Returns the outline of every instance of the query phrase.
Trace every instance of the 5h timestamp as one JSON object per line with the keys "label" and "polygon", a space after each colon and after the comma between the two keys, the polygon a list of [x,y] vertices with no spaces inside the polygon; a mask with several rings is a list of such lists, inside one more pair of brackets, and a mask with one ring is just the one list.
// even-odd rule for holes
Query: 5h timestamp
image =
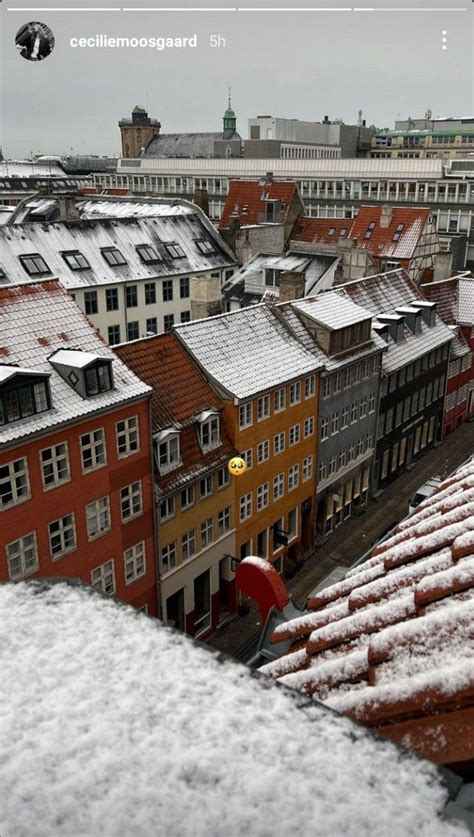
{"label": "5h timestamp", "polygon": [[211,48],[226,48],[226,41],[225,37],[219,34],[211,34],[209,40],[209,44]]}

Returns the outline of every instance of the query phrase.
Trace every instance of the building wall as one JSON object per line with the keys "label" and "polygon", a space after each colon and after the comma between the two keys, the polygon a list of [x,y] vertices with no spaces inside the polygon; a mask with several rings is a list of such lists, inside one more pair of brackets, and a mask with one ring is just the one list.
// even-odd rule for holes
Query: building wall
{"label": "building wall", "polygon": [[[0,581],[9,578],[5,551],[8,544],[31,532],[36,532],[39,568],[31,577],[65,576],[79,578],[90,585],[92,570],[112,559],[115,569],[115,594],[118,599],[139,608],[146,606],[151,615],[157,614],[156,568],[155,564],[149,417],[149,402],[144,400],[63,428],[8,449],[3,449],[0,455],[0,466],[23,457],[27,459],[31,499],[0,511]],[[70,480],[47,490],[43,488],[40,463],[40,450],[65,442],[68,447]],[[49,523],[74,512],[77,547],[62,557],[51,559],[48,529]],[[80,450],[80,435],[103,427],[106,439],[107,465],[83,474]],[[91,540],[88,539],[86,523],[86,505],[105,496],[110,496],[111,530]],[[140,451],[125,458],[119,458],[116,445],[116,422],[131,416],[138,416],[140,437]],[[143,512],[126,523],[121,520],[120,489],[138,480],[142,483]],[[144,541],[146,550],[146,575],[127,585],[124,572],[124,551]]]}
{"label": "building wall", "polygon": [[[234,478],[234,502],[236,518],[236,557],[265,552],[262,556],[275,563],[280,571],[283,567],[283,559],[288,555],[293,559],[300,558],[303,551],[313,545],[313,525],[317,444],[317,430],[319,387],[319,376],[315,373],[315,394],[307,399],[304,395],[304,377],[301,381],[301,402],[289,407],[289,384],[284,387],[286,394],[286,407],[282,412],[274,413],[274,389],[270,393],[270,417],[261,421],[257,420],[257,399],[251,399],[253,414],[252,425],[241,431],[239,427],[239,406],[227,400],[224,405],[228,427],[232,428],[234,445],[242,453],[252,450],[252,466],[244,475]],[[297,515],[296,533],[287,546],[273,547],[272,526],[283,517],[282,530],[288,532],[288,515],[295,508]],[[269,489],[268,504],[263,510],[257,511],[257,488],[266,483]],[[241,499],[250,492],[252,496],[252,513],[248,519],[242,520],[240,515]],[[284,495],[279,499],[273,500],[273,479],[282,472],[284,476]],[[300,465],[298,487],[288,491],[288,470],[296,464]],[[269,460],[258,464],[258,443],[269,440]],[[300,424],[300,441],[293,446],[289,445],[289,428]],[[274,438],[277,433],[285,433],[285,448],[281,453],[275,454]],[[312,456],[312,470],[310,479],[303,481],[303,460]],[[257,535],[263,531],[267,531],[267,550],[258,550]],[[306,418],[313,418],[313,433],[304,438],[304,422]],[[306,508],[303,532],[303,503]]]}
{"label": "building wall", "polygon": [[[448,367],[448,372],[443,429],[443,435],[450,432],[474,413],[474,397],[469,394],[474,392],[474,363],[472,350],[471,354],[461,358],[451,358]],[[474,345],[474,339],[470,338],[468,342]],[[464,332],[470,332],[470,329],[465,328]]]}

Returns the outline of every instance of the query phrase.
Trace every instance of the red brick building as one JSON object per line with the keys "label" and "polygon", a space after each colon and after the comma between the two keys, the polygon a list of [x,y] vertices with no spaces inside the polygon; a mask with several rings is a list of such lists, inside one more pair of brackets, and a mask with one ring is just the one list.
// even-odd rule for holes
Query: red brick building
{"label": "red brick building", "polygon": [[149,407],[151,391],[115,356],[56,280],[0,288],[0,580],[55,576],[74,577],[153,615],[157,614]]}
{"label": "red brick building", "polygon": [[462,422],[474,415],[474,277],[466,275],[459,275],[446,280],[422,285],[420,289],[428,301],[437,303],[437,310],[440,316],[455,331],[455,338],[451,346],[446,395],[444,421],[444,433],[450,432]]}

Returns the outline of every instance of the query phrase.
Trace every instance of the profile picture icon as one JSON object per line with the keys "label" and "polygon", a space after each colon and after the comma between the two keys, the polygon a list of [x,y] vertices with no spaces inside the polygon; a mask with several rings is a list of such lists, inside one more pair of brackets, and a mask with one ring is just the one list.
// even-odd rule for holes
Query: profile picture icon
{"label": "profile picture icon", "polygon": [[17,50],[22,57],[29,61],[41,61],[48,57],[54,49],[55,41],[52,31],[46,24],[38,21],[32,21],[22,26],[16,35],[15,42]]}

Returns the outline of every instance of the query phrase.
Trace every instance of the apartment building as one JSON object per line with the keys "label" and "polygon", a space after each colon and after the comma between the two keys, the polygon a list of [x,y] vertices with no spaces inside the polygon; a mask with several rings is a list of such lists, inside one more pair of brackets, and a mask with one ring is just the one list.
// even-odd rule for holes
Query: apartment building
{"label": "apartment building", "polygon": [[233,444],[247,462],[247,472],[233,480],[236,515],[235,549],[237,559],[252,555],[268,558],[279,570],[291,568],[314,543],[313,526],[315,488],[316,440],[320,360],[306,350],[268,306],[259,305],[175,328],[174,332],[201,370],[223,405],[223,412]]}
{"label": "apartment building", "polygon": [[116,348],[116,353],[141,379],[153,387],[152,408],[152,423],[155,475],[155,499],[159,549],[159,588],[162,620],[194,636],[205,637],[236,609],[235,579],[232,558],[235,554],[235,533],[234,488],[227,465],[236,452],[226,428],[226,422],[220,401],[178,340],[171,334],[139,340]]}
{"label": "apartment building", "polygon": [[157,599],[154,542],[152,465],[149,411],[150,390],[111,352],[58,281],[44,281],[0,288],[0,581],[57,576],[81,579],[95,588],[152,615],[157,615]]}
{"label": "apartment building", "polygon": [[47,198],[29,202],[12,216],[8,224],[0,226],[1,261],[0,284],[17,283],[56,276],[110,345],[170,330],[174,324],[221,311],[221,285],[233,272],[236,261],[230,250],[201,210],[188,202],[155,201],[151,202],[117,198],[82,198],[72,196],[63,199]]}
{"label": "apartment building", "polygon": [[474,117],[460,118],[433,119],[431,112],[427,111],[424,119],[414,119],[410,117],[406,120],[396,121],[394,129],[379,131],[371,139],[370,158],[434,158],[453,159],[462,158],[474,151]]}
{"label": "apartment building", "polygon": [[374,485],[380,488],[385,486],[442,437],[444,407],[449,354],[453,333],[437,315],[435,302],[427,302],[415,284],[403,270],[397,270],[342,285],[337,291],[372,313],[374,328],[387,345],[382,355],[382,376],[380,392],[374,474]]}

